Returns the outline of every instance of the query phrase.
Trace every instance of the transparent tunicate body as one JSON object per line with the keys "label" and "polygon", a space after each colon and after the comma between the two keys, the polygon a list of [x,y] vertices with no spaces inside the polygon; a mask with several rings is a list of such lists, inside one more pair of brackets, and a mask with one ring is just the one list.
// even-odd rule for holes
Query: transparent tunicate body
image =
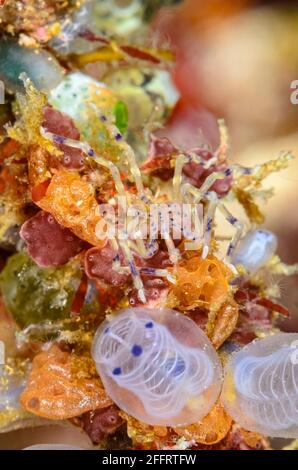
{"label": "transparent tunicate body", "polygon": [[57,87],[51,91],[49,98],[49,102],[60,111],[65,113],[76,121],[84,120],[88,119],[87,108],[91,105],[87,103],[92,102],[92,93],[99,95],[107,90],[106,85],[100,82],[81,72],[72,72],[67,74]]}
{"label": "transparent tunicate body", "polygon": [[101,378],[107,392],[116,404],[130,415],[148,424],[176,426],[194,423],[206,416],[213,406],[220,392],[222,377],[221,365],[216,352],[206,335],[195,323],[184,315],[173,310],[165,309],[129,308],[111,317],[102,324],[95,337],[92,354]]}
{"label": "transparent tunicate body", "polygon": [[232,356],[226,367],[223,389],[221,399],[227,412],[239,425],[248,430],[257,432],[273,437],[298,438],[298,333],[280,333],[260,340],[256,340]]}
{"label": "transparent tunicate body", "polygon": [[244,266],[249,273],[254,273],[266,264],[275,253],[277,246],[277,239],[276,235],[269,231],[263,229],[259,229],[248,232],[238,245],[233,255],[233,259],[232,260],[234,265],[240,264]]}

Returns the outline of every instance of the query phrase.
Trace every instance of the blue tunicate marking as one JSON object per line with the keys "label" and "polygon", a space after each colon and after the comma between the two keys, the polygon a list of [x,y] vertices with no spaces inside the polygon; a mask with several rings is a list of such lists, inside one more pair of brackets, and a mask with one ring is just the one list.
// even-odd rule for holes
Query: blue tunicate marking
{"label": "blue tunicate marking", "polygon": [[131,352],[135,357],[139,357],[142,354],[143,350],[141,346],[136,344],[132,347]]}
{"label": "blue tunicate marking", "polygon": [[153,328],[154,324],[153,322],[147,322],[145,325],[146,328]]}
{"label": "blue tunicate marking", "polygon": [[112,373],[114,374],[112,375],[121,375],[121,369],[122,368],[118,367],[114,369]]}

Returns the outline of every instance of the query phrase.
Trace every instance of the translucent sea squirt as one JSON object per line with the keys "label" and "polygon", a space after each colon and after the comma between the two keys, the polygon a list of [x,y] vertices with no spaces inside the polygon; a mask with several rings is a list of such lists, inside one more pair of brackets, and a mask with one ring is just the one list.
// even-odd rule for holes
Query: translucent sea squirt
{"label": "translucent sea squirt", "polygon": [[230,416],[245,429],[273,437],[288,438],[298,438],[298,333],[280,333],[260,340],[256,340],[232,356],[226,367],[225,376],[221,400]]}
{"label": "translucent sea squirt", "polygon": [[261,229],[249,231],[246,235],[240,242],[233,255],[233,262],[235,265],[242,264],[248,272],[252,274],[265,265],[275,253],[277,246],[277,238],[275,234],[267,230]]}
{"label": "translucent sea squirt", "polygon": [[95,336],[92,353],[99,373],[107,392],[115,403],[123,410],[132,416],[148,424],[176,426],[191,424],[200,420],[211,410],[220,392],[222,377],[221,365],[215,350],[204,332],[190,319],[174,310],[166,309],[129,308],[111,317],[102,324]]}

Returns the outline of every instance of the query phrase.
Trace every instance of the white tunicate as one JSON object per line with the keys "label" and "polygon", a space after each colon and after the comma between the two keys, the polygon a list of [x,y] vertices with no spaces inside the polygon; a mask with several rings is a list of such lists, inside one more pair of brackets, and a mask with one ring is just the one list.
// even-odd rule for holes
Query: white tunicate
{"label": "white tunicate", "polygon": [[85,450],[79,447],[66,444],[36,444],[22,449],[25,450],[71,450]]}
{"label": "white tunicate", "polygon": [[235,265],[242,264],[249,273],[254,273],[266,264],[274,254],[277,248],[277,236],[268,230],[259,229],[248,232],[238,245],[233,255],[232,260]]}
{"label": "white tunicate", "polygon": [[298,438],[298,333],[280,333],[251,343],[240,351],[232,356],[226,367],[223,389],[221,399],[229,415],[241,426],[248,430],[257,432],[273,437]]}
{"label": "white tunicate", "polygon": [[105,321],[96,334],[92,353],[99,373],[107,392],[118,406],[129,414],[148,424],[176,426],[190,424],[198,421],[208,414],[219,395],[222,377],[221,365],[216,352],[206,335],[195,323],[184,315],[168,309],[129,308]]}
{"label": "white tunicate", "polygon": [[92,93],[96,92],[98,94],[102,91],[108,90],[105,84],[97,81],[87,75],[80,72],[73,72],[66,75],[59,85],[56,88],[52,90],[49,96],[49,102],[56,108],[62,112],[66,113],[69,116],[76,121],[84,121],[88,120],[88,107],[92,101]]}

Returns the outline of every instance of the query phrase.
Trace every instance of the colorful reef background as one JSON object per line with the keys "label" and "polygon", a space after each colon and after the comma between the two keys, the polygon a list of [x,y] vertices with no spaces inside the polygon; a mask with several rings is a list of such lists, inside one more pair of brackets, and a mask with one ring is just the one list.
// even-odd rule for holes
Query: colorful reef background
{"label": "colorful reef background", "polygon": [[0,5],[0,449],[22,449],[37,444],[64,444],[81,449],[188,450],[249,450],[298,449],[298,249],[298,159],[298,9],[294,2],[245,0],[1,0]]}

